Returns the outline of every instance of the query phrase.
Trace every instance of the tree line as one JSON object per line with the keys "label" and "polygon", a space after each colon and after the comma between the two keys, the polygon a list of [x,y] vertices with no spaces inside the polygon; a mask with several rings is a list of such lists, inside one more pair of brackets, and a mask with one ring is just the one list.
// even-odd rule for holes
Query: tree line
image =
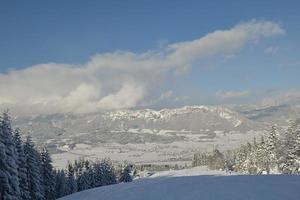
{"label": "tree line", "polygon": [[73,163],[69,162],[66,170],[54,170],[56,186],[55,190],[56,192],[57,198],[77,192],[93,188],[107,185],[116,184],[120,182],[131,182],[133,179],[133,174],[134,170],[132,165],[121,166],[117,171],[112,163],[109,159],[104,159],[100,161],[92,161],[79,158],[74,161]]}
{"label": "tree line", "polygon": [[53,200],[72,193],[92,188],[111,184],[115,184],[121,181],[126,182],[132,181],[132,170],[131,166],[127,166],[117,174],[111,162],[107,159],[100,161],[92,162],[84,159],[80,159],[68,164],[67,169],[60,170],[54,169],[50,155],[46,148],[37,148],[29,136],[24,141],[21,137],[21,133],[19,129],[13,129],[11,123],[11,119],[8,113],[4,112],[0,118],[0,200]]}
{"label": "tree line", "polygon": [[288,127],[284,129],[280,129],[276,126],[272,126],[270,131],[264,136],[262,136],[258,142],[255,137],[252,142],[241,145],[238,149],[221,152],[217,149],[214,149],[213,152],[208,153],[204,152],[194,154],[193,166],[199,166],[206,165],[213,169],[220,169],[230,171],[235,171],[240,173],[253,174],[267,174],[271,173],[294,174],[300,174],[300,119],[290,122]]}

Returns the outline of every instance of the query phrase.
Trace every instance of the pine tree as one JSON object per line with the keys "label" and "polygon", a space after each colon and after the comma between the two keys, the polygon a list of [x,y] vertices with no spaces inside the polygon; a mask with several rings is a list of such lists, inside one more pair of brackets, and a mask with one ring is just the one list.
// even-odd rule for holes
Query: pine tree
{"label": "pine tree", "polygon": [[278,135],[276,126],[272,126],[270,133],[268,135],[266,143],[266,148],[268,152],[268,156],[270,165],[270,168],[274,169],[275,171],[279,170],[277,168],[279,153],[278,154],[279,148],[279,135]]}
{"label": "pine tree", "polygon": [[3,142],[4,136],[3,137],[1,126],[0,128],[0,199],[13,199],[13,196],[9,193],[11,193],[11,188],[8,179],[9,175],[8,172],[8,168],[9,168],[6,162],[7,158],[6,153],[6,147]]}
{"label": "pine tree", "polygon": [[18,157],[18,177],[20,185],[21,199],[24,200],[28,200],[30,199],[30,195],[29,191],[27,175],[26,162],[25,155],[23,147],[23,142],[22,142],[19,129],[17,129],[15,130],[14,139],[17,151]]}
{"label": "pine tree", "polygon": [[[7,163],[3,165],[3,175],[1,176],[5,179],[7,178],[8,183],[8,187],[4,187],[6,188],[4,192],[5,196],[4,195],[4,199],[9,199],[16,200],[20,198],[20,192],[18,174],[18,166],[17,164],[18,160],[17,153],[15,145],[13,138],[13,133],[11,126],[11,121],[9,116],[7,112],[4,112],[1,119],[0,118],[1,139],[1,143],[3,144],[1,148],[4,148],[5,152],[5,158],[4,162]],[[6,178],[3,177],[5,173],[6,174]]]}
{"label": "pine tree", "polygon": [[55,195],[56,199],[64,196],[68,194],[67,188],[66,185],[67,185],[66,176],[64,170],[57,170],[59,171],[54,171],[55,181]]}
{"label": "pine tree", "polygon": [[27,137],[27,139],[24,146],[24,150],[26,159],[27,174],[29,185],[29,189],[30,195],[32,200],[44,200],[42,179],[41,174],[40,156],[36,149],[35,148],[33,143],[30,137]]}
{"label": "pine tree", "polygon": [[44,192],[44,196],[46,200],[54,200],[55,198],[55,180],[53,172],[52,160],[51,159],[47,149],[45,148],[43,148],[41,152],[41,169],[43,181]]}
{"label": "pine tree", "polygon": [[265,172],[268,174],[270,173],[270,163],[269,154],[266,145],[265,140],[263,136],[261,136],[261,140],[260,143],[257,148],[257,152],[256,156],[257,160],[258,173],[261,174]]}
{"label": "pine tree", "polygon": [[98,162],[94,163],[92,168],[93,172],[93,187],[97,187],[107,185],[118,183],[117,182],[115,171],[110,160],[105,159],[100,162]]}
{"label": "pine tree", "polygon": [[87,171],[83,172],[77,179],[78,191],[81,191],[91,188],[90,181],[89,182],[90,178],[90,173]]}
{"label": "pine tree", "polygon": [[133,166],[131,165],[127,165],[123,170],[121,176],[119,180],[121,182],[132,182],[133,178]]}
{"label": "pine tree", "polygon": [[295,122],[295,134],[296,136],[295,147],[296,145],[295,150],[296,156],[295,160],[296,168],[296,173],[299,174],[300,174],[300,119],[297,119]]}
{"label": "pine tree", "polygon": [[77,192],[77,183],[75,177],[75,173],[74,168],[70,162],[68,165],[67,182],[66,180],[67,184],[67,193],[70,194]]}
{"label": "pine tree", "polygon": [[297,136],[299,129],[299,123],[296,121],[291,123],[286,131],[285,131],[282,145],[281,149],[283,152],[282,156],[280,160],[281,164],[281,168],[283,172],[288,174],[297,173],[299,168],[297,161],[298,160],[297,155],[298,147],[299,149],[297,142]]}

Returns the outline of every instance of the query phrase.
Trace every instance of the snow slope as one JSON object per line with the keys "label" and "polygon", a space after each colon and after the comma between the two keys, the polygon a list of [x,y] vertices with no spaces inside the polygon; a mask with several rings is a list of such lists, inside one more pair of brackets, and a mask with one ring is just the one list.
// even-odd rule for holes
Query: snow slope
{"label": "snow slope", "polygon": [[61,200],[184,200],[236,200],[292,200],[300,200],[300,176],[275,175],[263,176],[237,175],[228,176],[225,172],[214,171],[210,171],[205,168],[191,168],[193,169],[174,171],[164,172],[156,174],[149,178],[141,179],[135,181],[131,183],[123,183],[115,185],[100,187],[77,193],[61,198]]}

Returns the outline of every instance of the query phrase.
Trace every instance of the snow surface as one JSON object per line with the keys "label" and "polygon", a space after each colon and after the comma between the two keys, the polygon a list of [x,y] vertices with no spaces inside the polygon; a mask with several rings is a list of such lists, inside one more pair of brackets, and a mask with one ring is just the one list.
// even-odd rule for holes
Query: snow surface
{"label": "snow surface", "polygon": [[136,200],[199,200],[197,199],[206,200],[300,200],[300,176],[276,175],[260,175],[262,176],[229,174],[221,171],[211,171],[204,167],[198,167],[191,169],[156,173],[152,177],[137,180],[131,183],[124,183],[96,188],[76,193],[60,199],[63,200]]}

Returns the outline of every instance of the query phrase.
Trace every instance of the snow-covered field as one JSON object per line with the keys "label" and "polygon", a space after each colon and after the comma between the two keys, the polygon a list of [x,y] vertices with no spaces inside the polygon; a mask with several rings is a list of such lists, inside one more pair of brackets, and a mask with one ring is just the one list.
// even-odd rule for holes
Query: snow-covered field
{"label": "snow-covered field", "polygon": [[234,132],[235,133],[229,132],[225,134],[222,132],[216,132],[216,137],[213,139],[198,141],[199,135],[190,133],[182,133],[185,139],[182,141],[177,141],[170,143],[163,144],[161,143],[145,143],[141,144],[133,143],[126,144],[112,143],[105,143],[97,145],[91,145],[84,143],[78,143],[71,149],[69,148],[67,140],[65,146],[61,147],[62,152],[52,154],[53,163],[56,168],[65,168],[68,161],[72,161],[81,157],[93,160],[107,158],[120,162],[126,161],[135,163],[136,164],[144,164],[148,163],[157,164],[168,163],[172,165],[176,163],[183,166],[187,165],[191,165],[193,154],[202,151],[211,151],[216,147],[221,150],[231,149],[239,146],[247,141],[252,141],[254,136],[259,137],[264,132],[258,131],[249,131],[244,133]]}
{"label": "snow-covered field", "polygon": [[197,199],[206,200],[300,200],[300,176],[276,175],[262,176],[230,174],[220,171],[211,171],[204,167],[199,167],[183,170],[162,172],[155,174],[147,178],[137,180],[131,183],[124,183],[96,188],[77,193],[61,198],[61,200],[199,200]]}

